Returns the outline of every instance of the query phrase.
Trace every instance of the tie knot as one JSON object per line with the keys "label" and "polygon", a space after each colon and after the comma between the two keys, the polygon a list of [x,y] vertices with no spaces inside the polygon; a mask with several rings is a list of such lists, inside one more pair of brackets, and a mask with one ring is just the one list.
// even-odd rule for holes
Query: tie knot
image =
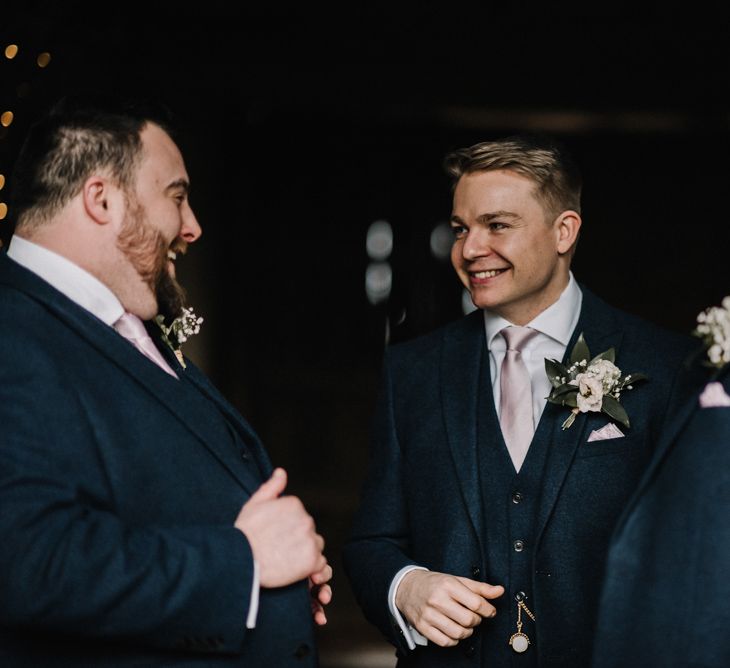
{"label": "tie knot", "polygon": [[136,341],[142,341],[149,337],[143,323],[139,317],[126,311],[113,325],[114,329],[126,339]]}
{"label": "tie knot", "polygon": [[536,330],[526,327],[510,326],[501,330],[500,332],[506,342],[507,350],[511,350],[521,352],[526,343],[537,334]]}

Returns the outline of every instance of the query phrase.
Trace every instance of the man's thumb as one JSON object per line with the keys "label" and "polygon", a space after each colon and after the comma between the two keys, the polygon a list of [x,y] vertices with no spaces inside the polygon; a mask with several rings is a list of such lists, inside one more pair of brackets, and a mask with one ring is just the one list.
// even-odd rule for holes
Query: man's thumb
{"label": "man's thumb", "polygon": [[251,497],[248,503],[254,502],[259,502],[278,498],[285,489],[287,482],[287,476],[286,471],[282,468],[276,468],[273,472],[271,477],[259,487],[255,493]]}

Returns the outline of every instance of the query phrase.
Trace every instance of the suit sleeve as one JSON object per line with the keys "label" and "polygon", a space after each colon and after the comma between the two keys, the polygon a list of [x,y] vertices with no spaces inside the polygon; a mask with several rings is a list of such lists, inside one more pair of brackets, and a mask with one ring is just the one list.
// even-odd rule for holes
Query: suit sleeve
{"label": "suit sleeve", "polygon": [[[5,362],[0,365],[0,625],[22,628],[42,628],[60,633],[108,639],[132,639],[155,647],[217,652],[239,651],[244,638],[253,577],[253,559],[247,540],[232,526],[140,526],[125,524],[116,513],[107,478],[115,474],[94,456],[94,428],[84,410],[83,399],[54,364],[53,357],[38,347],[0,337]],[[7,355],[27,355],[24,363],[7,363]]]}
{"label": "suit sleeve", "polygon": [[406,497],[403,485],[403,458],[397,434],[390,366],[387,353],[382,382],[372,427],[370,463],[359,508],[355,516],[350,539],[344,549],[344,563],[356,597],[368,620],[379,628],[393,644],[406,651],[407,645],[398,625],[390,614],[388,606],[388,594],[393,579],[404,566],[417,565],[408,555],[409,531]]}

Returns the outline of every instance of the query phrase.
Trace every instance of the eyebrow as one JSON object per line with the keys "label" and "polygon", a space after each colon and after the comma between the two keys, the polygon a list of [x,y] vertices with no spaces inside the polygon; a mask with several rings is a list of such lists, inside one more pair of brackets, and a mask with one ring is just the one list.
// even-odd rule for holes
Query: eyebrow
{"label": "eyebrow", "polygon": [[190,192],[190,184],[185,178],[180,178],[170,183],[165,189],[166,193],[167,192],[178,189],[182,189],[186,194]]}
{"label": "eyebrow", "polygon": [[[521,217],[518,214],[507,211],[501,210],[499,211],[482,214],[477,217],[477,222],[484,224],[499,218],[504,218],[517,219]],[[457,215],[452,215],[450,219],[451,222],[459,223],[463,223],[463,220]]]}

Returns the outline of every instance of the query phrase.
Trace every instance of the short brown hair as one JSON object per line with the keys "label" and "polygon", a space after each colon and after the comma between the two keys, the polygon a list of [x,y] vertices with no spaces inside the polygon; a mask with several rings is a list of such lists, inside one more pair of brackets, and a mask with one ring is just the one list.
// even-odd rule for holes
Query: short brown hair
{"label": "short brown hair", "polygon": [[35,229],[51,219],[80,191],[85,180],[97,170],[107,171],[123,189],[129,190],[142,153],[141,131],[149,121],[168,130],[169,116],[163,107],[144,102],[118,99],[111,96],[85,94],[63,97],[30,131],[15,166],[12,182],[12,209],[17,229]]}
{"label": "short brown hair", "polygon": [[528,178],[536,183],[536,195],[545,205],[549,213],[555,216],[566,210],[581,211],[581,201],[582,177],[577,167],[565,149],[553,140],[535,137],[521,136],[513,136],[501,140],[482,142],[466,148],[459,149],[447,155],[444,165],[447,173],[451,176],[454,188],[462,175],[477,172],[497,170],[509,170]]}

